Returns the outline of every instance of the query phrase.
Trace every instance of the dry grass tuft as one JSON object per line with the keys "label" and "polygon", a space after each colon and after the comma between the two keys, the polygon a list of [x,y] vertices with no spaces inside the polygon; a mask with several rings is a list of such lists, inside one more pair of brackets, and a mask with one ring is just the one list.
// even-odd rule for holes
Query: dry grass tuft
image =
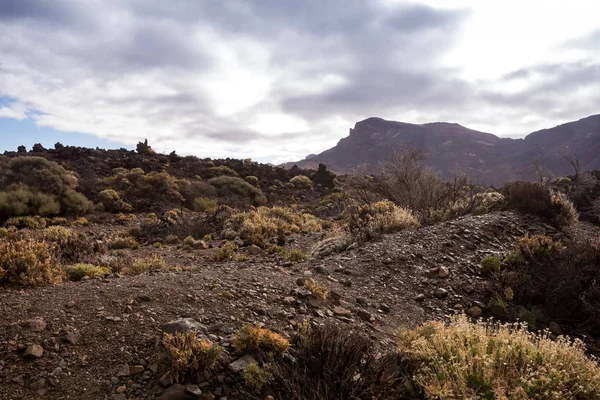
{"label": "dry grass tuft", "polygon": [[247,325],[242,328],[235,337],[233,341],[233,346],[240,352],[246,352],[261,351],[267,353],[283,353],[287,351],[290,345],[288,340],[282,336],[268,329],[258,326],[255,327]]}
{"label": "dry grass tuft", "polygon": [[65,267],[65,271],[68,279],[72,281],[78,281],[86,277],[94,278],[99,277],[104,277],[112,273],[111,268],[98,266],[91,264],[78,263],[70,266]]}
{"label": "dry grass tuft", "polygon": [[162,339],[163,351],[159,356],[159,363],[163,370],[170,373],[173,380],[179,382],[183,382],[188,379],[193,379],[200,373],[206,370],[212,369],[221,358],[222,351],[221,347],[205,339],[199,339],[196,332],[191,331],[187,333],[178,333],[174,335],[165,334]]}
{"label": "dry grass tuft", "polygon": [[327,288],[321,285],[320,285],[313,280],[308,278],[305,282],[304,287],[308,290],[318,299],[322,301],[325,301],[327,297],[328,293],[328,292]]}
{"label": "dry grass tuft", "polygon": [[28,238],[19,240],[4,240],[0,241],[0,282],[6,282],[19,285],[30,286],[47,283],[58,283],[62,281],[63,277],[63,272],[59,262],[56,256],[56,247],[43,241],[38,241]]}
{"label": "dry grass tuft", "polygon": [[163,270],[169,268],[165,261],[161,257],[157,256],[153,256],[153,257],[137,260],[130,265],[122,269],[121,273],[125,275],[138,275],[146,272]]}

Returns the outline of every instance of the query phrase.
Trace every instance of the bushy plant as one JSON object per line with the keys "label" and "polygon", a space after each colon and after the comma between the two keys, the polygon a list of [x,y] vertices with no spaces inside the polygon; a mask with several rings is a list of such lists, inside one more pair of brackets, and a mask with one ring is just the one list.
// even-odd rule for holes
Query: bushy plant
{"label": "bushy plant", "polygon": [[325,301],[327,297],[328,293],[328,292],[327,288],[319,284],[313,280],[311,279],[307,279],[304,284],[304,287],[308,290],[318,299],[322,301]]}
{"label": "bushy plant", "polygon": [[92,264],[79,263],[74,265],[66,266],[65,269],[66,275],[69,280],[74,281],[78,281],[86,277],[92,278],[101,277],[105,277],[111,273],[111,268],[106,267],[97,266]]}
{"label": "bushy plant", "polygon": [[229,176],[238,177],[238,173],[230,167],[223,165],[220,166],[211,167],[207,170],[213,175],[211,176]]}
{"label": "bushy plant", "polygon": [[28,286],[36,285],[46,283],[57,283],[63,280],[63,272],[59,262],[55,255],[55,250],[52,246],[45,242],[27,238],[19,240],[8,240],[6,238],[0,241],[0,282],[7,282],[13,284]]}
{"label": "bushy plant", "polygon": [[230,261],[235,259],[236,253],[238,251],[238,247],[235,243],[227,241],[220,246],[214,256],[215,261]]}
{"label": "bushy plant", "polygon": [[4,226],[9,227],[14,227],[18,229],[29,229],[33,230],[38,229],[42,229],[46,227],[47,223],[45,219],[38,216],[25,216],[21,217],[14,217],[10,218],[5,222]]}
{"label": "bushy plant", "polygon": [[122,269],[121,273],[125,275],[138,275],[146,272],[163,270],[169,268],[165,261],[161,257],[157,256],[137,260],[130,265]]}
{"label": "bushy plant", "polygon": [[108,247],[111,249],[130,249],[135,250],[139,249],[139,244],[134,237],[126,233],[121,233],[108,242]]}
{"label": "bushy plant", "polygon": [[368,204],[361,206],[350,206],[345,213],[350,231],[355,238],[359,241],[365,241],[369,240],[383,232],[388,233],[397,231],[408,228],[415,228],[420,225],[418,220],[410,210],[397,206],[392,201],[384,200],[372,204]]}
{"label": "bushy plant", "polygon": [[105,189],[99,192],[99,202],[103,205],[105,210],[111,212],[129,212],[133,210],[133,207],[128,203],[122,200],[119,194],[116,190],[112,189]]}
{"label": "bushy plant", "polygon": [[218,195],[224,198],[233,198],[239,201],[256,206],[267,204],[267,199],[260,189],[252,185],[241,178],[229,176],[219,176],[214,178],[210,179],[209,183],[216,188]]}
{"label": "bushy plant", "polygon": [[307,254],[306,254],[302,251],[298,249],[293,249],[293,250],[285,252],[284,254],[284,258],[286,261],[297,262],[305,260],[308,258]]}
{"label": "bushy plant", "polygon": [[218,209],[218,204],[216,200],[203,197],[197,197],[194,201],[194,210],[202,212],[206,212],[210,214],[215,214]]}
{"label": "bushy plant", "polygon": [[403,331],[399,337],[399,347],[405,357],[416,366],[415,380],[423,389],[427,398],[509,398],[532,399],[592,399],[600,396],[600,368],[596,360],[586,357],[584,344],[578,340],[572,341],[564,336],[553,342],[546,333],[539,335],[531,333],[523,325],[479,322],[472,323],[463,315],[452,318],[449,324],[437,321],[426,323],[411,331]]}
{"label": "bushy plant", "polygon": [[0,182],[2,187],[6,188],[0,195],[0,218],[7,218],[12,216],[31,215],[39,215],[46,216],[59,214],[70,215],[82,215],[92,210],[92,203],[81,194],[75,191],[78,184],[78,179],[76,175],[54,162],[49,161],[44,158],[27,156],[12,159],[8,164],[5,172]]}
{"label": "bushy plant", "polygon": [[272,380],[273,376],[271,371],[273,367],[270,363],[265,364],[261,367],[258,363],[252,363],[242,372],[242,377],[244,384],[248,387],[255,393],[260,393],[267,384]]}
{"label": "bushy plant", "polygon": [[300,175],[293,177],[289,182],[297,189],[304,190],[308,190],[312,189],[313,185],[313,184],[310,178],[306,176],[302,175]]}
{"label": "bushy plant", "polygon": [[85,257],[95,252],[94,242],[89,237],[84,234],[62,226],[53,226],[39,231],[34,234],[35,237],[39,239],[55,245],[58,256],[65,262],[77,262],[81,260]]}
{"label": "bushy plant", "polygon": [[501,260],[499,256],[489,255],[483,258],[481,262],[482,271],[484,276],[489,276],[496,272],[500,271],[501,267]]}
{"label": "bushy plant", "polygon": [[162,370],[169,373],[173,380],[177,382],[181,382],[198,378],[198,374],[213,368],[220,359],[222,355],[222,348],[205,339],[199,339],[196,332],[191,331],[186,333],[179,332],[175,335],[165,334],[162,339],[161,343],[164,349],[159,356],[159,364]]}
{"label": "bushy plant", "polygon": [[289,341],[280,335],[260,326],[254,326],[246,325],[239,330],[232,343],[236,350],[242,353],[245,352],[249,352],[260,351],[266,353],[276,353],[280,354],[286,352],[290,346]]}
{"label": "bushy plant", "polygon": [[393,351],[382,355],[377,349],[372,339],[354,330],[328,324],[323,326],[311,326],[303,330],[294,338],[293,349],[293,357],[285,358],[273,368],[273,386],[277,388],[282,399],[299,400],[336,400],[340,399],[377,400],[418,398],[407,390],[410,374],[409,368],[399,355]]}

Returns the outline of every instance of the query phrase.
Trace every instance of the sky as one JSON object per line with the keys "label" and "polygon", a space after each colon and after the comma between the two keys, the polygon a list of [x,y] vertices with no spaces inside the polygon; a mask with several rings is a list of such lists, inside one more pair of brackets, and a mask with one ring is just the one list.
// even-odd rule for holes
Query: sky
{"label": "sky", "polygon": [[334,146],[356,122],[372,116],[411,123],[450,122],[506,137],[522,137],[530,132],[600,113],[600,3],[596,0],[502,0],[426,0],[411,2],[396,0],[52,0],[0,0],[0,151],[11,150],[22,144],[30,148],[35,142],[51,148],[55,143],[103,148],[135,148],[135,144],[147,138],[154,150],[203,157],[236,157],[276,163],[297,160]]}

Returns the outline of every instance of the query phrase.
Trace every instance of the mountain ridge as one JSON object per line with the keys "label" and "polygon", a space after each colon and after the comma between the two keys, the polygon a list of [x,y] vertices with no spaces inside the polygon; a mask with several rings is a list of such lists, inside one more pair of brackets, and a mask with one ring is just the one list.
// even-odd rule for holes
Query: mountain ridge
{"label": "mountain ridge", "polygon": [[370,117],[356,123],[349,131],[349,135],[340,139],[336,146],[304,160],[284,164],[287,168],[296,165],[302,168],[314,168],[320,163],[326,164],[329,169],[339,173],[349,173],[361,164],[371,171],[391,156],[394,150],[404,143],[409,142],[422,149],[426,157],[424,163],[440,173],[447,179],[455,172],[466,172],[472,180],[488,184],[499,185],[511,180],[538,180],[537,168],[541,168],[546,174],[559,176],[572,173],[572,168],[564,158],[565,155],[574,155],[580,160],[582,170],[600,169],[600,113],[573,121],[533,132],[522,138],[503,138],[491,133],[474,130],[454,122],[436,122],[417,124],[388,120],[378,117]]}

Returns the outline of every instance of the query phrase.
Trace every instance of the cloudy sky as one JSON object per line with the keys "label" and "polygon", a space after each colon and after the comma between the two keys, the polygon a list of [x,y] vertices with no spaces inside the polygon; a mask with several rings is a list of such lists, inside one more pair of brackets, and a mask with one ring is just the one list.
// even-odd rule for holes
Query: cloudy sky
{"label": "cloudy sky", "polygon": [[600,113],[600,5],[597,0],[502,0],[428,0],[412,2],[389,0],[0,0],[0,151],[40,142],[49,147],[55,143],[130,148],[145,137],[157,151],[216,157],[228,156],[275,162],[294,160],[333,146],[358,121],[371,116],[416,123],[447,121],[503,136],[520,137],[532,131]]}

